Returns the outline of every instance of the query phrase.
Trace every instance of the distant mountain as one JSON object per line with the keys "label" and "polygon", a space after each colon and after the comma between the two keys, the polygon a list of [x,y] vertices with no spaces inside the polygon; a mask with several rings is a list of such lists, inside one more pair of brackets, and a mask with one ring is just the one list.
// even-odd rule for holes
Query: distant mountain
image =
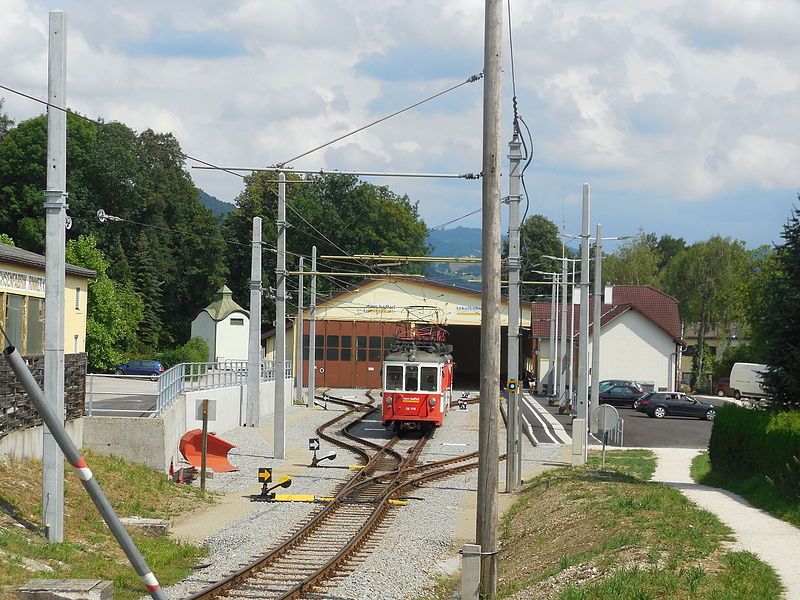
{"label": "distant mountain", "polygon": [[482,244],[482,230],[479,228],[457,227],[456,228],[439,230],[433,231],[428,234],[427,243],[433,247],[431,255],[441,257],[445,256],[454,257],[481,256]]}
{"label": "distant mountain", "polygon": [[236,208],[234,204],[222,201],[208,194],[201,189],[200,192],[200,197],[201,203],[215,215],[223,217]]}

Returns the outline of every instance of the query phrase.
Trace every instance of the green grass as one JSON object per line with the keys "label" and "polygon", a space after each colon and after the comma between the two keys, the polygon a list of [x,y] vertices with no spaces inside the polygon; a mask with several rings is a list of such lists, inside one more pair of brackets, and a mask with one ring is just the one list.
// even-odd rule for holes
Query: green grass
{"label": "green grass", "polygon": [[[678,490],[649,480],[655,468],[655,457],[650,451],[607,451],[605,468],[600,470],[600,456],[593,452],[587,465],[581,468],[567,467],[548,471],[528,482],[518,493],[518,499],[500,521],[502,549],[498,557],[498,600],[520,593],[525,597],[543,595],[559,600],[735,600],[740,599],[779,600],[781,593],[780,581],[772,569],[748,552],[727,552],[725,543],[733,539],[729,528],[714,515],[693,505]],[[451,600],[459,579],[456,575],[446,587],[441,582],[424,597],[428,600]]]}
{"label": "green grass", "polygon": [[690,471],[692,479],[697,483],[720,488],[736,493],[755,506],[764,510],[778,518],[800,527],[800,497],[795,493],[792,497],[776,486],[767,478],[763,476],[756,476],[743,480],[733,478],[713,470],[706,451],[694,458]]}
{"label": "green grass", "polygon": [[624,568],[616,570],[607,578],[581,585],[570,585],[557,596],[558,600],[657,600],[668,598],[674,600],[688,599],[697,600],[778,600],[781,596],[781,584],[774,572],[749,552],[733,552],[722,557],[722,571],[717,573],[709,572],[699,566],[681,567],[669,570],[654,568],[647,569],[635,568]]}
{"label": "green grass", "polygon": [[[71,468],[65,467],[64,542],[49,543],[42,534],[40,506],[41,484],[41,464],[33,461],[24,463],[0,462],[0,504],[5,514],[0,516],[0,599],[11,597],[10,590],[32,579],[45,578],[104,579],[114,581],[114,597],[118,600],[134,600],[146,595],[146,590]],[[86,452],[85,457],[104,493],[119,516],[135,516],[168,519],[212,500],[212,495],[202,496],[196,487],[171,483],[168,478],[142,466],[128,463],[116,457],[107,457]],[[166,586],[188,576],[200,557],[207,555],[207,549],[183,543],[172,538],[132,534],[135,543],[161,585]]]}

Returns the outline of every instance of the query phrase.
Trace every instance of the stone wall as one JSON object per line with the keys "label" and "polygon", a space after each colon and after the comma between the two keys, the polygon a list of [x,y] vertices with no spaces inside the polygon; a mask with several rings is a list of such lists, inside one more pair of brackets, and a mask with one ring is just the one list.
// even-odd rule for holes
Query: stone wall
{"label": "stone wall", "polygon": [[[5,360],[0,360],[0,438],[14,432],[42,425],[42,421],[18,379]],[[84,352],[77,354],[65,354],[65,409],[67,421],[82,418],[84,411],[87,356]],[[32,355],[23,357],[30,370],[40,387],[43,385],[44,371],[44,355]]]}

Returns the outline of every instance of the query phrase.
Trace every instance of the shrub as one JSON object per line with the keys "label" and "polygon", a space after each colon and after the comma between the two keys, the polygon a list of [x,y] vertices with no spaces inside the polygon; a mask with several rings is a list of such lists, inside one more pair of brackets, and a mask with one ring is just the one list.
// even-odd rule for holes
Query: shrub
{"label": "shrub", "polygon": [[749,409],[730,404],[721,407],[717,412],[709,443],[709,458],[713,469],[738,479],[746,479],[760,475],[768,477],[775,485],[792,495],[796,495],[800,489],[800,411],[780,412]]}
{"label": "shrub", "polygon": [[163,351],[157,355],[157,360],[162,363],[166,370],[178,364],[194,362],[208,362],[209,348],[207,342],[199,337],[193,337],[183,345],[177,348]]}

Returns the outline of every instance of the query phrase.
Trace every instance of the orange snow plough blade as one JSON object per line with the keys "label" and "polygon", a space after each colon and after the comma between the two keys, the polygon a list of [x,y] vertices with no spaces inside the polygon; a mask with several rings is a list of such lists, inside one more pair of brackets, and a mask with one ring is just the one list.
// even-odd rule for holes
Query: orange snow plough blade
{"label": "orange snow plough blade", "polygon": [[[238,468],[232,465],[227,458],[228,452],[236,446],[211,434],[207,434],[206,468],[217,472],[226,472],[238,470]],[[194,467],[201,467],[202,453],[202,430],[195,429],[188,432],[181,437],[179,444],[179,450],[186,460]]]}

